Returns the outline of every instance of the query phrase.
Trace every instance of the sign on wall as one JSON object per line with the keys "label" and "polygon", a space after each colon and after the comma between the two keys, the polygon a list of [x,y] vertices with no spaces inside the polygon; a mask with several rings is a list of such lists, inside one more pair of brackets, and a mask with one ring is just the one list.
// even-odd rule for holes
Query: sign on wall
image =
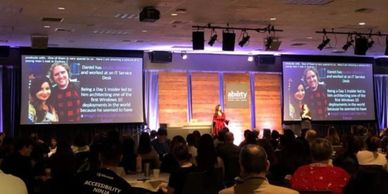
{"label": "sign on wall", "polygon": [[227,108],[249,108],[249,100],[248,102],[249,96],[249,85],[246,83],[229,83],[227,84],[226,85],[226,90],[224,98],[225,100],[225,104]]}

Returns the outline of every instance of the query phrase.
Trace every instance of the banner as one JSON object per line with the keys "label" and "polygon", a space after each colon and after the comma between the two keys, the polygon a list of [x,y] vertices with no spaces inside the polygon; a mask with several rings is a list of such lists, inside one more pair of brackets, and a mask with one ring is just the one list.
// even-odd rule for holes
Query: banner
{"label": "banner", "polygon": [[226,98],[225,104],[227,108],[249,108],[249,101],[248,103],[249,95],[249,87],[248,83],[230,83],[226,84],[226,92],[224,98],[225,100]]}

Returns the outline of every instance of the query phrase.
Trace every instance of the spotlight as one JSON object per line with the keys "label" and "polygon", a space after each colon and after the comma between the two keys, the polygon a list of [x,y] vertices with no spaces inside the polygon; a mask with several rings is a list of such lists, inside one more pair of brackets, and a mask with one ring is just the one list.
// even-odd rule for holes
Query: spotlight
{"label": "spotlight", "polygon": [[374,43],[374,40],[370,38],[368,42],[368,48],[369,48],[373,47]]}
{"label": "spotlight", "polygon": [[357,55],[365,55],[368,49],[368,39],[363,36],[358,36],[357,38],[356,36],[355,45],[354,54]]}
{"label": "spotlight", "polygon": [[325,35],[324,34],[323,40],[318,46],[317,48],[320,50],[322,50],[325,46],[326,48],[326,46],[330,41],[330,39]]}
{"label": "spotlight", "polygon": [[344,51],[347,51],[349,47],[353,45],[354,40],[353,40],[351,35],[348,35],[347,41],[343,47],[342,47]]}
{"label": "spotlight", "polygon": [[182,59],[185,60],[189,57],[188,56],[186,52],[184,50],[181,54]]}
{"label": "spotlight", "polygon": [[266,38],[265,41],[265,50],[269,50],[273,41],[273,38],[270,36]]}
{"label": "spotlight", "polygon": [[238,44],[239,44],[240,47],[242,47],[249,41],[250,37],[246,32],[243,32],[243,36],[241,40],[240,40]]}
{"label": "spotlight", "polygon": [[247,59],[249,62],[253,62],[254,61],[254,57],[251,55],[249,55]]}
{"label": "spotlight", "polygon": [[217,35],[215,31],[214,30],[213,28],[212,34],[209,41],[208,40],[208,45],[213,46],[215,42],[217,39]]}

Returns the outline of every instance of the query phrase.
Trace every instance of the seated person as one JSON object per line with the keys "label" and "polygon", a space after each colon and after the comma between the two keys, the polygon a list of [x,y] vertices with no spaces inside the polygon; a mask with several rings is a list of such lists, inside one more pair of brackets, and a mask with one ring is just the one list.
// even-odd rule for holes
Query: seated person
{"label": "seated person", "polygon": [[364,150],[358,151],[356,155],[359,165],[363,166],[368,165],[374,165],[384,167],[386,167],[387,163],[387,160],[384,154],[380,153],[377,151],[380,143],[380,139],[378,137],[374,136],[371,136],[366,139],[366,150]]}
{"label": "seated person", "polygon": [[123,168],[119,166],[120,160],[122,155],[121,144],[119,141],[105,140],[101,147],[99,154],[101,162],[101,166],[95,171],[88,171],[80,173],[77,177],[77,193],[84,194],[107,193],[128,194],[133,193],[133,189],[128,182],[119,176],[124,174]]}
{"label": "seated person", "polygon": [[346,171],[341,168],[333,166],[330,159],[333,151],[332,146],[328,140],[323,138],[316,138],[310,142],[310,150],[312,158],[314,162],[310,164],[299,167],[292,176],[290,183],[292,188],[301,191],[330,191],[334,194],[339,194],[343,193],[343,189],[347,183],[350,177]]}
{"label": "seated person", "polygon": [[298,192],[294,190],[283,187],[273,185],[268,182],[266,175],[270,165],[265,150],[261,146],[253,144],[249,144],[243,147],[240,153],[239,161],[241,168],[241,178],[236,179],[236,184],[232,187],[220,191],[220,194],[253,194],[257,193],[290,194],[297,194]]}

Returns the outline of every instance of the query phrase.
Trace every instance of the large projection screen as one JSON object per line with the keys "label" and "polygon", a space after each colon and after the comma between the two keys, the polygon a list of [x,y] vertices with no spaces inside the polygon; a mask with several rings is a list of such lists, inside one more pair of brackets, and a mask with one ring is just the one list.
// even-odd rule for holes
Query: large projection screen
{"label": "large projection screen", "polygon": [[291,61],[283,60],[283,121],[296,121],[300,120],[301,105],[305,104],[309,107],[313,121],[368,121],[375,120],[374,94],[373,85],[373,64],[366,62],[321,62]]}
{"label": "large projection screen", "polygon": [[140,123],[144,122],[143,91],[143,60],[142,56],[129,57],[121,56],[108,56],[46,55],[22,54],[21,59],[22,70],[21,77],[21,101],[20,124],[47,124],[110,123]]}

